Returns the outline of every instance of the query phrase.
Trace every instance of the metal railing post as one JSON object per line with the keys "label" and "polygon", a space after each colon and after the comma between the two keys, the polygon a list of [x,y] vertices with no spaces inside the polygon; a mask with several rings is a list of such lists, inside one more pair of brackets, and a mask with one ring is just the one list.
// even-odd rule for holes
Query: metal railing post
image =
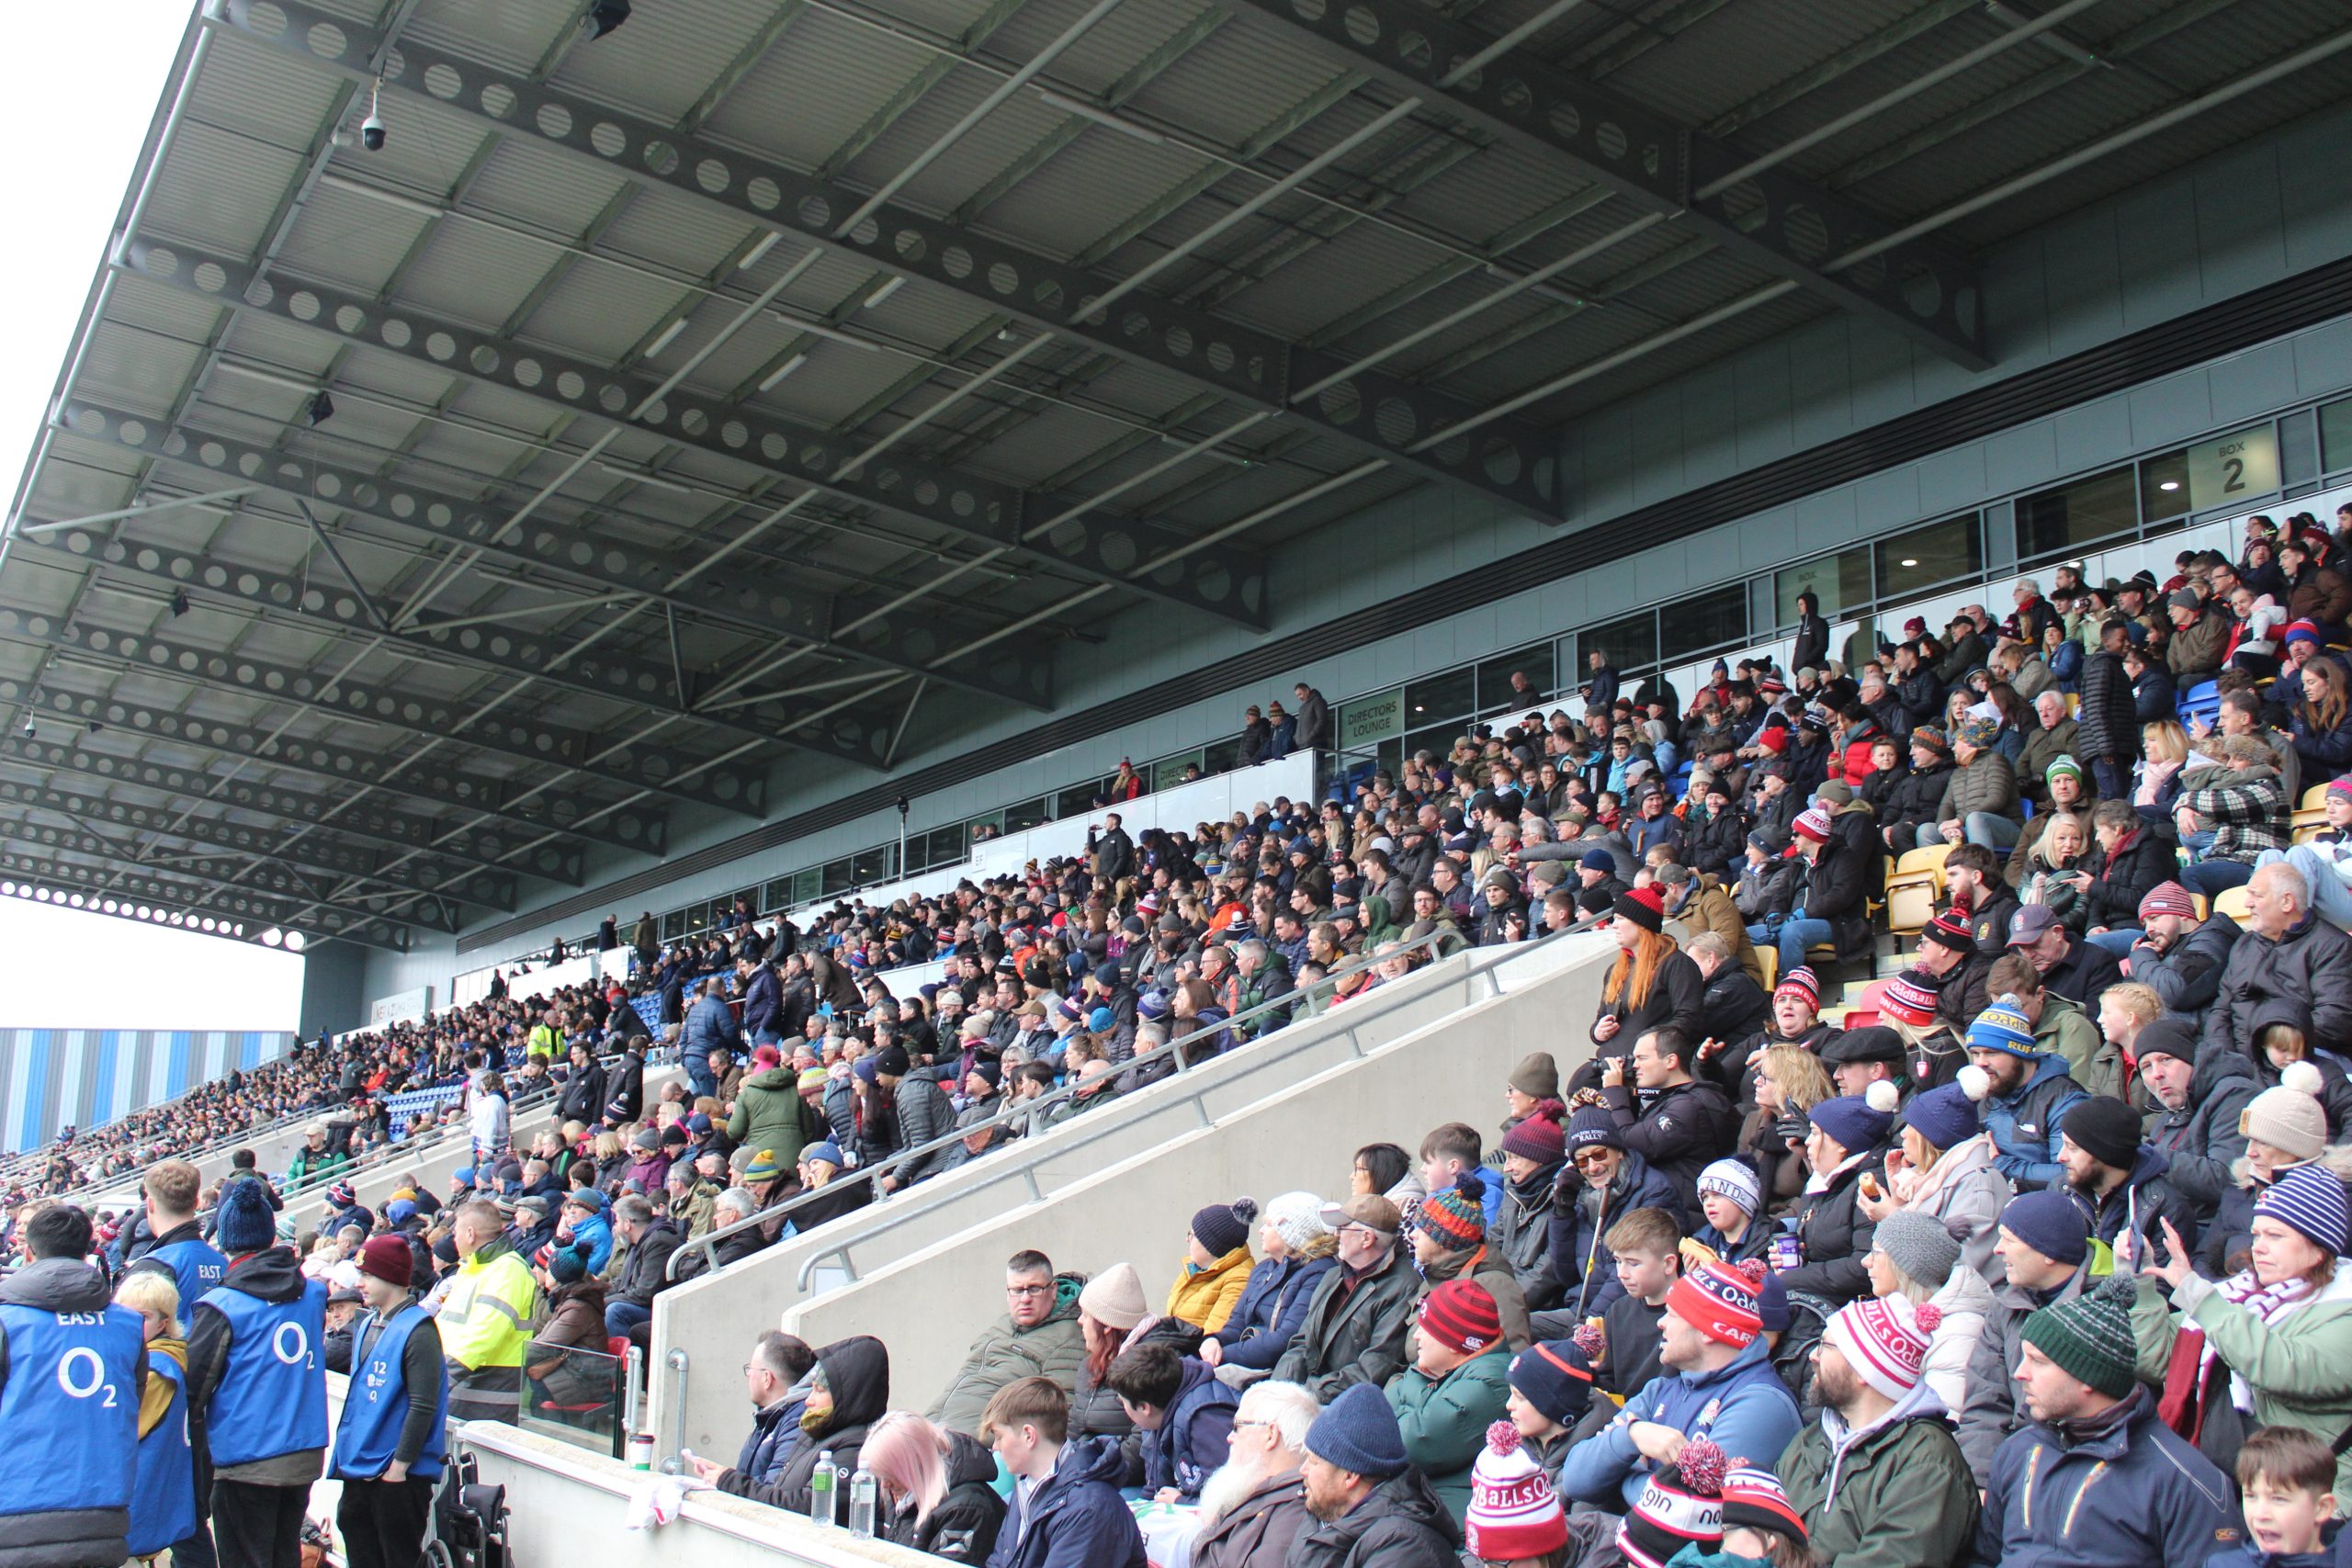
{"label": "metal railing post", "polygon": [[691,1358],[683,1348],[673,1347],[665,1355],[665,1364],[673,1375],[674,1399],[671,1414],[679,1441],[676,1447],[683,1447],[688,1395],[688,1373]]}

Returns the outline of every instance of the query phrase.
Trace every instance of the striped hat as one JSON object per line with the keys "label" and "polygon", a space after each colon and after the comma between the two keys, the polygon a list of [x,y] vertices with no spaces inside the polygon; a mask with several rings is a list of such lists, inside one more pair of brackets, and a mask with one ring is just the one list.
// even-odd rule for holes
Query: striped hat
{"label": "striped hat", "polygon": [[1917,1029],[1927,1029],[1935,1021],[1939,1002],[1937,990],[1922,984],[1918,970],[1909,969],[1888,981],[1882,993],[1882,1010],[1898,1021]]}
{"label": "striped hat", "polygon": [[1477,1247],[1487,1236],[1484,1205],[1485,1181],[1475,1172],[1464,1172],[1452,1188],[1430,1195],[1421,1201],[1414,1223],[1451,1251],[1465,1251]]}
{"label": "striped hat", "polygon": [[1949,750],[1949,740],[1941,728],[1935,726],[1917,726],[1909,733],[1912,745],[1930,750],[1939,755]]}
{"label": "striped hat", "polygon": [[1792,825],[1792,831],[1797,837],[1826,844],[1832,837],[1833,829],[1827,814],[1815,806],[1807,808],[1797,816]]}
{"label": "striped hat", "polygon": [[2352,774],[2347,774],[2330,781],[2326,787],[2327,793],[2331,795],[2341,794],[2352,796]]}
{"label": "striped hat", "polygon": [[1486,1446],[1471,1468],[1471,1498],[1463,1522],[1470,1553],[1483,1560],[1512,1562],[1544,1557],[1566,1548],[1567,1535],[1565,1510],[1545,1472],[1525,1451],[1520,1433],[1508,1420],[1498,1420],[1487,1427]]}
{"label": "striped hat", "polygon": [[1858,1298],[1833,1314],[1823,1332],[1823,1345],[1838,1348],[1862,1382],[1891,1400],[1900,1401],[1917,1384],[1933,1332],[1940,1319],[1940,1310],[1931,1303],[1915,1307],[1906,1297]]}
{"label": "striped hat", "polygon": [[1438,1343],[1464,1355],[1475,1355],[1500,1342],[1502,1333],[1498,1304],[1487,1287],[1474,1279],[1455,1279],[1440,1283],[1422,1299],[1416,1315],[1421,1331]]}
{"label": "striped hat", "polygon": [[1973,954],[1976,951],[1976,940],[1967,919],[1951,909],[1939,914],[1920,931],[1921,942],[1933,942],[1939,945],[1964,954]]}
{"label": "striped hat", "polygon": [[2129,1396],[2136,1381],[2137,1344],[2130,1317],[2136,1287],[2131,1280],[2111,1278],[2086,1293],[2030,1313],[2018,1332],[2021,1341],[2034,1346],[2063,1371],[2085,1385],[2117,1400]]}
{"label": "striped hat", "polygon": [[1962,720],[1957,728],[1956,739],[1980,750],[1988,749],[1993,745],[1999,728],[1995,720],[1982,716],[1970,716]]}
{"label": "striped hat", "polygon": [[1687,1546],[1713,1547],[1720,1542],[1724,1529],[1721,1492],[1728,1467],[1726,1457],[1713,1440],[1702,1437],[1687,1442],[1674,1464],[1655,1471],[1616,1534],[1616,1545],[1636,1568],[1663,1568]]}
{"label": "striped hat", "polygon": [[1816,974],[1809,965],[1798,965],[1778,979],[1773,994],[1776,998],[1783,994],[1793,994],[1801,997],[1807,1006],[1817,1010],[1820,999],[1819,985]]}
{"label": "striped hat", "polygon": [[1755,1282],[1747,1272],[1719,1262],[1703,1264],[1677,1279],[1669,1290],[1666,1308],[1710,1339],[1744,1349],[1763,1331]]}
{"label": "striped hat", "polygon": [[2025,1015],[2016,996],[2005,993],[1969,1024],[1966,1039],[1968,1047],[1990,1049],[2022,1057],[2037,1054],[2031,1021]]}
{"label": "striped hat", "polygon": [[2294,1228],[2333,1257],[2344,1254],[2352,1227],[2352,1206],[2348,1206],[2342,1180],[2327,1171],[2309,1165],[2293,1167],[2281,1173],[2254,1207],[2256,1218],[2268,1216]]}
{"label": "striped hat", "polygon": [[1776,1475],[1768,1470],[1736,1465],[1726,1472],[1722,1487],[1722,1523],[1725,1529],[1749,1528],[1778,1532],[1803,1545],[1809,1537],[1803,1520]]}
{"label": "striped hat", "polygon": [[2045,781],[2053,780],[2061,775],[2071,776],[2079,782],[2083,777],[2083,771],[2079,762],[2070,755],[2062,755],[2050,761],[2045,770]]}
{"label": "striped hat", "polygon": [[1702,1170],[1697,1180],[1697,1190],[1702,1196],[1712,1193],[1733,1201],[1752,1217],[1762,1208],[1762,1191],[1756,1171],[1743,1160],[1726,1157],[1713,1161]]}
{"label": "striped hat", "polygon": [[2144,895],[2138,907],[2137,915],[2143,925],[2156,917],[2170,916],[2194,919],[2195,911],[2192,896],[2178,882],[2165,881],[2155,886]]}

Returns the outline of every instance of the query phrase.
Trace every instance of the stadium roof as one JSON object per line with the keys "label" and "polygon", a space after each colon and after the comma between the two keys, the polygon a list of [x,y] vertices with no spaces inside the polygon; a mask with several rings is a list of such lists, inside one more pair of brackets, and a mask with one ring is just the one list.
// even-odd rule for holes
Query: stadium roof
{"label": "stadium roof", "polygon": [[1053,649],[1139,604],[1186,626],[1266,624],[1266,559],[1288,541],[1408,487],[1445,484],[1501,509],[1559,516],[1557,451],[1581,412],[1831,310],[1973,368],[1990,358],[1973,257],[1990,243],[2340,100],[2352,86],[2352,29],[2336,0],[1815,0],[1797,6],[1709,0],[215,0],[193,20],[0,546],[0,856],[57,887],[398,948],[583,879],[591,848],[659,852],[673,806],[761,818],[768,763],[793,749],[879,777],[907,737],[1011,706],[1051,709]]}

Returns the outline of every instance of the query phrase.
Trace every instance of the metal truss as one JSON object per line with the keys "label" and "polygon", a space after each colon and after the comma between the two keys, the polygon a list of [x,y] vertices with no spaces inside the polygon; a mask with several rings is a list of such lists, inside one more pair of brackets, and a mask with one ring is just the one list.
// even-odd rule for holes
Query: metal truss
{"label": "metal truss", "polygon": [[[76,400],[64,415],[74,434],[146,457],[250,476],[249,482],[297,500],[424,532],[505,560],[645,597],[691,615],[769,637],[796,638],[905,672],[924,674],[923,662],[961,635],[933,615],[892,613],[840,637],[834,627],[872,618],[867,607],[795,586],[770,571],[707,554],[701,560],[602,537],[591,528],[534,514],[512,530],[484,500],[382,478],[368,471],[229,437],[173,430],[124,410]],[[939,679],[971,691],[1040,709],[1050,706],[1050,660],[1032,650],[1014,649],[989,660],[935,672]],[[778,706],[752,716],[772,739],[790,723],[789,714]],[[141,270],[153,263],[153,247],[140,246]],[[429,627],[435,617],[423,615],[416,624]],[[506,514],[524,504],[517,496]]]}
{"label": "metal truss", "polygon": [[1912,239],[1835,269],[1824,265],[1883,239],[1892,227],[1848,199],[1674,122],[1620,94],[1522,54],[1416,0],[1351,0],[1345,6],[1302,0],[1227,0],[1315,42],[1321,51],[1702,233],[1760,268],[1902,333],[1973,371],[1989,368],[1978,265],[1973,257],[1929,241]]}
{"label": "metal truss", "polygon": [[408,926],[392,918],[321,908],[314,918],[294,919],[302,907],[222,883],[188,883],[107,850],[65,852],[91,855],[104,863],[95,866],[62,857],[58,847],[16,830],[19,824],[0,818],[0,874],[83,891],[87,897],[84,908],[103,914],[102,899],[145,901],[190,912],[263,925],[288,926],[395,952],[410,952],[413,942]]}
{"label": "metal truss", "polygon": [[659,748],[605,749],[578,732],[513,716],[490,717],[461,729],[452,705],[410,698],[369,682],[328,680],[317,672],[160,637],[63,623],[47,612],[0,606],[0,634],[74,649],[111,662],[258,697],[285,701],[322,713],[503,753],[545,768],[573,771],[636,792],[655,791],[758,818],[764,777],[723,772],[708,784],[682,782],[671,776],[682,771],[674,759]]}
{"label": "metal truss", "polygon": [[[34,711],[80,724],[103,724],[149,740],[196,748],[425,803],[489,816],[513,825],[511,836],[495,827],[455,828],[371,807],[349,807],[334,819],[353,831],[379,837],[404,848],[428,849],[497,869],[523,844],[555,832],[637,852],[661,854],[666,845],[666,818],[662,814],[607,807],[564,795],[547,807],[509,803],[510,784],[436,765],[408,766],[388,776],[380,756],[368,747],[284,738],[247,726],[219,722],[105,697],[42,690]],[[148,775],[187,777],[187,793],[212,795],[213,779],[74,750],[37,740],[0,736],[0,753],[164,788]],[[584,876],[578,848],[541,843],[522,871],[578,886]],[[238,780],[214,797],[266,812],[277,807],[256,803],[265,795],[291,806],[298,797]],[[15,702],[27,695],[21,682],[0,680],[0,702]],[[612,824],[605,829],[571,825],[593,814]],[[220,684],[180,674],[193,684],[221,690]],[[320,819],[305,806],[300,820]]]}
{"label": "metal truss", "polygon": [[[808,175],[436,48],[404,41],[383,79],[390,90],[420,93],[508,134],[557,147],[643,184],[667,188],[900,276],[919,277],[1040,329],[1159,369],[1263,411],[1286,414],[1424,475],[1474,490],[1522,512],[1556,520],[1564,513],[1555,435],[1507,420],[1484,421],[1476,432],[1448,439],[1445,431],[1477,412],[1441,392],[1376,371],[1352,371],[1345,360],[1130,288],[1117,280],[893,203],[837,181]],[[366,74],[377,36],[294,0],[226,0],[206,19],[266,47],[350,75]],[[1125,519],[1062,531],[1080,536],[1063,558],[1075,567],[1092,555],[1091,535],[1124,535],[1121,550],[1142,567],[1158,558]],[[1212,596],[1219,604],[1238,604],[1231,554],[1221,547],[1212,558],[1183,561],[1184,574],[1226,591]],[[1142,589],[1144,581],[1113,574],[1118,583]]]}
{"label": "metal truss", "polygon": [[254,827],[196,813],[183,807],[141,807],[114,800],[102,794],[59,788],[53,779],[38,785],[0,777],[0,801],[186,840],[237,854],[261,856],[426,897],[447,897],[511,913],[516,907],[516,879],[510,872],[477,869],[424,853],[379,851],[351,843],[335,830],[340,820],[295,825],[314,829],[289,834],[282,828]]}

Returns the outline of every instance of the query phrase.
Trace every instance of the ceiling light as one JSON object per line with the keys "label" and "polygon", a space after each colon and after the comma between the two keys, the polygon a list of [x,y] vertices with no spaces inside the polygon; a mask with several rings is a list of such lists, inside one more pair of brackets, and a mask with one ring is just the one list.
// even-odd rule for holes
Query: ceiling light
{"label": "ceiling light", "polygon": [[650,358],[660,354],[673,343],[684,331],[687,323],[686,318],[681,317],[674,321],[657,336],[644,352],[643,357]]}
{"label": "ceiling light", "polygon": [[70,895],[68,901],[71,907],[77,908],[83,908],[85,901],[83,895],[77,892]]}
{"label": "ceiling light", "polygon": [[2158,488],[2162,491],[2168,492],[2177,491],[2180,487],[2179,481],[2174,480],[2161,481]]}
{"label": "ceiling light", "polygon": [[887,279],[864,299],[864,308],[873,308],[881,304],[902,287],[905,281],[904,275],[894,275]]}
{"label": "ceiling light", "polygon": [[1900,560],[1900,566],[1906,568],[1916,568],[1920,564],[1917,558],[1905,558]]}
{"label": "ceiling light", "polygon": [[321,389],[310,400],[305,410],[309,423],[314,427],[324,423],[331,418],[335,411],[331,398],[326,390]]}
{"label": "ceiling light", "polygon": [[206,917],[201,921],[202,929],[209,932],[217,930],[217,922],[215,919],[210,917]]}
{"label": "ceiling light", "polygon": [[592,30],[591,39],[602,39],[627,22],[632,14],[630,0],[594,0],[587,11],[586,19]]}
{"label": "ceiling light", "polygon": [[284,934],[278,928],[274,927],[264,930],[259,935],[259,940],[265,946],[277,947],[283,942]]}
{"label": "ceiling light", "polygon": [[146,906],[138,906],[134,912],[137,919],[148,919],[152,913],[150,908]]}
{"label": "ceiling light", "polygon": [[302,932],[296,931],[288,931],[284,936],[284,946],[289,951],[300,952],[305,947],[307,940]]}
{"label": "ceiling light", "polygon": [[763,393],[771,389],[804,364],[808,356],[806,351],[794,355],[773,371],[758,385],[757,391]]}
{"label": "ceiling light", "polygon": [[737,264],[739,270],[752,267],[763,258],[780,239],[780,232],[771,230],[763,235],[751,250]]}
{"label": "ceiling light", "polygon": [[102,906],[103,911],[108,914],[114,914],[118,912],[119,907],[117,901],[110,898],[104,901]]}

